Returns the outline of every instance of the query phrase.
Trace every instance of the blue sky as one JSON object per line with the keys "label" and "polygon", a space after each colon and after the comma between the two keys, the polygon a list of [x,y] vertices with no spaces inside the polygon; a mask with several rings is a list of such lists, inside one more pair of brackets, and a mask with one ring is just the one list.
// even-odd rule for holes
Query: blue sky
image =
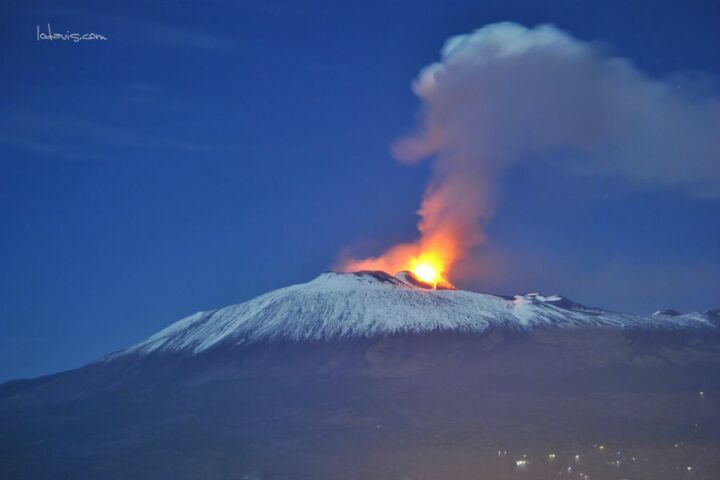
{"label": "blue sky", "polygon": [[[1,6],[0,137],[0,379],[37,375],[75,367],[135,342],[187,314],[243,301],[268,290],[307,280],[330,268],[342,248],[356,244],[371,252],[415,237],[416,210],[431,171],[427,164],[410,167],[398,164],[390,155],[390,143],[414,127],[420,106],[409,85],[422,67],[436,60],[446,38],[506,19],[529,26],[551,22],[582,40],[602,42],[660,79],[679,71],[698,71],[720,79],[720,6],[714,2],[527,1],[449,2],[65,2],[64,7],[30,0]],[[674,189],[633,185],[619,179],[583,177],[537,165],[508,172],[483,252],[485,276],[467,280],[461,287],[504,294],[525,291],[559,292],[582,303],[641,313],[671,307],[686,311],[720,307],[720,199],[694,198]],[[68,42],[36,41],[36,24],[56,31],[95,32],[107,36],[108,41]]]}

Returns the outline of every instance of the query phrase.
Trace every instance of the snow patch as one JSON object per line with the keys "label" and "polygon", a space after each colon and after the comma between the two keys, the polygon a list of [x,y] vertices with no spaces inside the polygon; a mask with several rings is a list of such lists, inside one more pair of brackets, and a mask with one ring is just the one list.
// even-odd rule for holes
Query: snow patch
{"label": "snow patch", "polygon": [[715,312],[670,315],[663,312],[649,317],[619,313],[580,305],[558,295],[547,296],[537,293],[516,296],[512,299],[469,291],[425,289],[404,281],[403,277],[375,271],[348,273],[326,272],[309,282],[275,290],[243,303],[207,312],[198,312],[177,322],[127,350],[111,355],[108,359],[123,355],[174,352],[198,353],[220,346],[231,346],[262,341],[284,340],[303,341],[441,331],[483,332],[492,327],[506,327],[519,329],[605,327],[636,328],[661,328],[716,327],[717,317]]}

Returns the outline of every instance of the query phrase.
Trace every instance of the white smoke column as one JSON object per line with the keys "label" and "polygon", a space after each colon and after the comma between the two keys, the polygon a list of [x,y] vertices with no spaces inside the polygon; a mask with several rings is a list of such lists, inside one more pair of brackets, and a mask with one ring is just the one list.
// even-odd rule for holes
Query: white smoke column
{"label": "white smoke column", "polygon": [[434,175],[420,207],[420,241],[395,247],[378,258],[347,262],[344,268],[373,267],[397,268],[403,254],[422,251],[439,239],[452,242],[453,253],[450,265],[464,256],[483,239],[482,226],[493,214],[495,192],[505,171],[513,164],[532,161],[541,153],[558,153],[554,168],[564,168],[585,175],[614,175],[639,184],[677,188],[695,196],[720,197],[720,98],[676,88],[674,82],[655,79],[639,70],[630,60],[610,55],[598,45],[583,42],[548,24],[530,29],[514,23],[495,23],[470,33],[447,40],[440,61],[423,68],[412,88],[423,104],[422,122],[417,133],[394,144],[393,153],[399,161],[410,163],[429,157],[434,157]]}

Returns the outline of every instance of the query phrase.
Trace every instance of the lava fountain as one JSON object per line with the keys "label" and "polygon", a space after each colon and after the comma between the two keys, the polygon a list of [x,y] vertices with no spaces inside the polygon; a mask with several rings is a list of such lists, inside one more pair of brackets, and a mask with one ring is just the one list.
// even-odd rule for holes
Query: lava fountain
{"label": "lava fountain", "polygon": [[459,257],[456,243],[447,238],[436,237],[438,238],[425,238],[413,243],[405,243],[393,246],[380,256],[357,260],[347,260],[339,266],[342,271],[380,270],[392,274],[405,271],[410,272],[414,280],[433,289],[455,289],[453,285],[448,279],[449,271]]}

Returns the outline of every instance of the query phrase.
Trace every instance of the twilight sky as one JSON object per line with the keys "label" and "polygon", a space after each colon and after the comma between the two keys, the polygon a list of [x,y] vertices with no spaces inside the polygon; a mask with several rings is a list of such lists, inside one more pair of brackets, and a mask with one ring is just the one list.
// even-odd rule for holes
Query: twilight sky
{"label": "twilight sky", "polygon": [[[392,143],[416,129],[422,103],[410,88],[422,68],[438,60],[446,39],[506,20],[529,27],[549,22],[581,42],[600,42],[610,56],[628,58],[647,78],[663,82],[697,103],[717,93],[720,76],[720,6],[717,2],[609,1],[469,1],[429,2],[400,0],[384,2],[102,2],[9,2],[0,7],[0,87],[4,94],[0,115],[0,381],[75,367],[131,344],[190,313],[243,301],[265,291],[310,279],[332,266],[347,246],[366,255],[378,254],[391,244],[416,238],[417,207],[433,171],[430,161],[408,166],[393,160]],[[493,214],[483,226],[487,241],[474,252],[480,268],[458,280],[459,287],[503,294],[532,291],[562,294],[582,303],[638,313],[673,307],[682,311],[720,308],[720,197],[693,194],[671,182],[637,182],[629,175],[593,175],[555,166],[563,152],[521,152],[499,179]],[[104,34],[108,41],[36,41],[36,27],[46,32],[48,22],[54,31]],[[711,158],[702,163],[717,175],[719,158]],[[626,104],[635,106],[631,89]]]}

